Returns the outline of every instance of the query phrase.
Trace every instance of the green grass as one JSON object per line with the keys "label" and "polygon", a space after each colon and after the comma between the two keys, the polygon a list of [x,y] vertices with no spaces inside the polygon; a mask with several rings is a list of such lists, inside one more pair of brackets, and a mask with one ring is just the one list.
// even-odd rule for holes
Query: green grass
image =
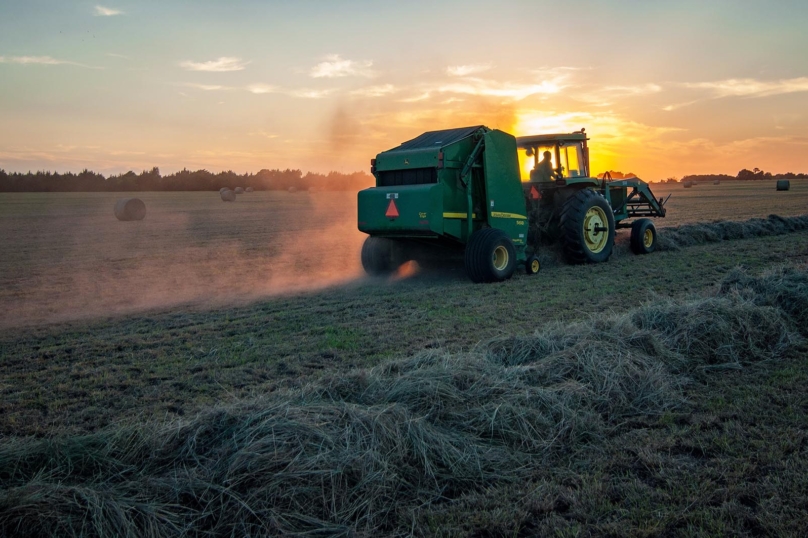
{"label": "green grass", "polygon": [[756,272],[785,261],[808,261],[808,233],[796,233],[775,237],[715,243],[641,257],[628,254],[624,244],[608,264],[574,267],[558,264],[531,278],[521,273],[501,285],[482,286],[469,283],[460,271],[443,271],[402,281],[368,280],[324,291],[270,299],[247,306],[216,309],[193,308],[186,311],[158,313],[91,323],[77,322],[0,332],[4,381],[0,388],[0,432],[6,435],[45,434],[54,428],[88,432],[126,418],[188,416],[204,406],[293,386],[323,370],[373,366],[392,357],[408,356],[426,347],[454,351],[472,348],[478,341],[502,335],[524,334],[555,320],[568,321],[595,318],[660,297],[681,297],[709,289],[737,264]]}
{"label": "green grass", "polygon": [[[144,303],[114,316],[78,315],[67,322],[57,304],[50,322],[6,324],[0,328],[0,452],[7,457],[19,446],[32,455],[38,438],[59,449],[66,442],[103,441],[102,446],[85,451],[56,489],[47,462],[28,468],[0,461],[0,489],[7,516],[17,493],[40,510],[41,521],[68,521],[59,515],[74,510],[76,498],[98,521],[114,521],[114,507],[135,515],[134,535],[146,535],[142,522],[179,526],[192,508],[180,499],[166,511],[154,500],[177,487],[175,479],[142,468],[174,462],[167,439],[188,443],[190,427],[206,428],[226,418],[237,431],[255,413],[269,413],[273,401],[309,409],[314,395],[347,401],[339,418],[328,418],[334,409],[316,411],[314,426],[336,425],[329,435],[359,435],[356,423],[384,425],[385,432],[435,416],[449,424],[461,417],[481,435],[499,427],[509,460],[482,480],[466,466],[438,473],[448,490],[417,489],[395,513],[372,513],[358,525],[340,523],[323,534],[414,534],[428,536],[664,536],[757,535],[799,536],[808,525],[808,435],[808,348],[796,338],[778,347],[778,322],[771,309],[788,321],[790,334],[805,331],[807,306],[794,295],[779,295],[780,273],[761,279],[757,275],[781,264],[808,265],[808,232],[694,245],[640,257],[628,253],[626,232],[621,232],[614,256],[607,264],[571,267],[550,259],[538,276],[520,274],[500,285],[471,285],[457,266],[403,280],[363,279],[294,295],[249,294],[230,301],[214,286],[211,301],[192,300],[179,292],[180,302]],[[687,330],[666,333],[657,340],[680,356],[701,353],[704,365],[682,370],[678,361],[656,360],[666,371],[646,370],[640,380],[659,373],[658,398],[621,398],[634,381],[614,384],[611,375],[580,381],[575,364],[604,364],[596,351],[575,339],[540,371],[529,353],[522,366],[487,365],[473,358],[507,348],[509,358],[537,348],[534,332],[586,335],[643,304],[652,304],[630,323],[658,332],[672,321]],[[549,425],[587,425],[546,452],[536,447],[554,435],[519,438],[520,419],[541,408],[532,403],[509,415],[500,398],[477,417],[480,390],[500,390],[510,373],[526,366],[536,375],[530,383],[550,383],[568,390],[571,381],[598,388],[585,413],[552,418]],[[719,324],[722,308],[710,307],[697,316],[676,306],[707,295],[734,296],[754,323]],[[23,267],[37,274],[35,251],[0,260],[17,271],[11,286],[24,304],[40,290],[27,290]],[[201,242],[193,261],[241,228],[232,222],[226,234],[198,223],[187,239]],[[83,475],[78,462],[101,462],[112,446],[122,447],[120,472]],[[223,284],[256,268],[228,272],[226,255],[213,255],[206,283]],[[96,250],[81,255],[64,250],[66,271],[92,263]],[[410,415],[398,415],[381,396],[398,388]],[[228,488],[199,499],[238,515],[240,509],[223,502]],[[456,400],[442,383],[452,371],[455,386],[476,397]],[[261,232],[231,253],[261,252]],[[648,341],[616,339],[607,345],[610,354]],[[234,429],[206,439],[225,451]],[[422,446],[439,446],[446,439],[419,431]],[[362,508],[374,496],[345,497],[346,507]],[[259,220],[267,199],[241,210]],[[705,328],[725,327],[717,336],[705,332],[696,342],[687,337]],[[177,260],[166,243],[153,260]],[[384,517],[391,522],[377,533],[365,525]],[[737,186],[738,196],[754,197],[754,186]],[[446,369],[423,358],[452,358]],[[134,468],[140,477],[161,476],[147,485],[137,482]],[[118,484],[110,490],[98,489],[101,479]],[[262,510],[283,504],[278,500],[257,505]],[[65,535],[70,533],[54,524],[45,530]],[[157,289],[170,295],[172,287],[166,280]],[[123,267],[111,258],[103,259],[117,272]],[[205,467],[191,461],[184,469],[202,471]],[[370,414],[356,413],[359,405],[370,405]],[[168,220],[158,220],[154,233],[160,233]],[[134,479],[123,487],[114,476]],[[314,251],[307,260],[328,260]],[[392,455],[400,446],[382,445]],[[94,535],[90,519],[84,535]],[[319,495],[328,490],[308,484]],[[513,342],[534,342],[520,349]]]}
{"label": "green grass", "polygon": [[808,305],[808,271],[804,267],[769,271],[760,277],[736,270],[701,298],[662,301],[569,324],[551,322],[529,335],[500,337],[479,344],[473,352],[428,351],[366,369],[329,370],[303,386],[207,410],[188,420],[120,423],[89,435],[62,435],[46,440],[16,439],[0,445],[0,531],[17,535],[120,535],[133,536],[315,533],[325,535],[518,535],[791,535],[808,523],[805,491],[805,339],[808,329],[798,321]]}

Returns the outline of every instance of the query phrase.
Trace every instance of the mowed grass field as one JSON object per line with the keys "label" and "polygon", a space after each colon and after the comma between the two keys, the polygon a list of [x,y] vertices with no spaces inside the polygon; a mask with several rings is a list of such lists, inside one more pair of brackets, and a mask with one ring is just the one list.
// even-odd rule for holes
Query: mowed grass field
{"label": "mowed grass field", "polygon": [[[592,327],[639,306],[711,296],[736,267],[754,276],[784,265],[804,269],[808,263],[808,232],[706,244],[639,257],[628,252],[626,231],[620,232],[615,253],[607,264],[574,267],[552,262],[536,277],[520,274],[498,285],[473,285],[458,267],[401,278],[371,279],[363,276],[358,259],[363,236],[355,231],[355,194],[253,193],[227,205],[214,193],[142,193],[149,212],[143,222],[117,222],[111,214],[116,194],[0,195],[0,303],[0,359],[3,373],[0,396],[0,476],[11,482],[12,449],[26,437],[66,439],[131,426],[189,421],[214,409],[245,405],[261,407],[263,401],[357,374],[430,353],[456,357],[490,348],[492,339],[528,336],[554,325]],[[383,532],[340,521],[322,534],[465,536],[600,535],[800,535],[808,526],[808,350],[793,326],[794,337],[766,359],[693,369],[681,379],[679,404],[647,403],[647,407],[607,419],[597,435],[581,437],[534,457],[517,479],[489,477],[446,489],[422,507],[406,505]],[[673,193],[660,227],[710,220],[808,214],[808,183],[792,181],[791,192],[775,192],[773,182],[653,188],[657,197]],[[434,405],[455,408],[457,395],[437,391],[429,396]],[[730,338],[742,345],[753,336],[746,325]]]}
{"label": "mowed grass field", "polygon": [[[362,268],[356,255],[363,239],[356,229],[356,195],[347,193],[317,193],[258,192],[241,195],[234,203],[222,203],[217,192],[184,192],[180,193],[40,193],[0,194],[0,302],[7,306],[0,314],[0,327],[109,315],[190,303],[215,304],[322,287],[357,277]],[[112,216],[115,200],[131,196],[142,198],[148,209],[144,221],[120,222]]]}
{"label": "mowed grass field", "polygon": [[[176,305],[212,305],[254,300],[258,297],[310,290],[361,279],[363,275],[358,255],[365,236],[356,230],[356,197],[354,193],[314,193],[260,192],[241,195],[236,203],[223,203],[215,192],[180,193],[40,193],[0,194],[0,301],[7,307],[0,311],[0,327],[14,327],[169,308]],[[655,196],[668,198],[668,217],[656,221],[659,227],[719,219],[743,220],[775,213],[782,216],[804,214],[808,197],[808,182],[793,181],[789,193],[775,192],[773,182],[706,184],[685,190],[681,185],[654,185]],[[147,204],[147,219],[139,222],[118,222],[111,211],[117,198],[137,195]]]}

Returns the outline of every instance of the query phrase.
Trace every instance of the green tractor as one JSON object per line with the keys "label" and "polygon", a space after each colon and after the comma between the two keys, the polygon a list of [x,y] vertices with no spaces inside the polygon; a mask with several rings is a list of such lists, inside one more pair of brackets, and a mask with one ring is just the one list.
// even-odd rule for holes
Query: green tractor
{"label": "green tractor", "polygon": [[370,235],[363,244],[361,257],[364,270],[373,276],[391,273],[405,262],[448,251],[463,252],[466,271],[473,282],[492,282],[510,279],[518,265],[523,265],[529,275],[540,270],[537,254],[541,246],[561,241],[566,259],[571,263],[595,263],[607,261],[611,255],[616,228],[631,228],[631,249],[640,255],[654,251],[657,231],[649,217],[665,217],[664,201],[655,199],[647,183],[637,178],[615,180],[590,177],[588,139],[583,129],[575,133],[515,137],[502,131],[477,126],[428,132],[376,156],[370,163],[377,186],[358,192],[358,229]]}

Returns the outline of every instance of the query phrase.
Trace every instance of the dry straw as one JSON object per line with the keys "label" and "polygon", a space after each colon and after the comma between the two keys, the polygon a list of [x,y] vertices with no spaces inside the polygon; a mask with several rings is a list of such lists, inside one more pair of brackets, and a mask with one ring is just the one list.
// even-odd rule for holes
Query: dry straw
{"label": "dry straw", "polygon": [[759,361],[778,360],[801,340],[796,330],[805,332],[808,307],[808,271],[791,267],[756,276],[734,270],[709,297],[684,301],[659,301],[628,312],[571,324],[553,323],[527,336],[497,338],[463,354],[428,351],[367,370],[331,374],[310,385],[230,407],[211,409],[184,423],[120,426],[84,436],[6,440],[0,447],[0,534],[19,536],[228,536],[301,534],[339,536],[407,535],[413,510],[498,484],[525,480],[540,466],[553,464],[560,455],[604,442],[610,429],[636,415],[657,414],[685,404],[682,389],[694,376],[708,380],[716,368],[740,368]]}
{"label": "dry straw", "polygon": [[720,241],[779,235],[799,231],[808,230],[808,215],[789,217],[781,217],[777,215],[770,215],[766,218],[755,218],[744,221],[718,221],[710,223],[701,223],[685,224],[678,227],[665,228],[659,229],[657,250],[674,250],[685,247]]}
{"label": "dry straw", "polygon": [[146,207],[144,202],[137,198],[124,198],[117,201],[114,207],[114,213],[116,218],[120,221],[136,221],[143,220],[146,215]]}

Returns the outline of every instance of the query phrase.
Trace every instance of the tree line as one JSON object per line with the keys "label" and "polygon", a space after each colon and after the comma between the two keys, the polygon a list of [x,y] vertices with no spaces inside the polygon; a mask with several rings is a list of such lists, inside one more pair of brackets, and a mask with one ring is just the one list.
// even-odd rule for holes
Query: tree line
{"label": "tree line", "polygon": [[317,191],[358,190],[375,185],[373,177],[365,172],[342,173],[333,171],[326,174],[308,172],[304,174],[299,169],[263,169],[256,173],[239,174],[232,171],[214,173],[204,170],[191,171],[184,169],[173,174],[161,175],[159,167],[137,173],[132,171],[108,177],[86,169],[78,173],[69,172],[65,173],[42,171],[22,173],[16,172],[7,173],[0,168],[0,192],[104,192],[137,191],[217,191],[223,187],[252,187],[256,190],[310,190]]}
{"label": "tree line", "polygon": [[[695,174],[683,176],[680,180],[673,176],[658,182],[663,183],[708,182],[722,181],[751,180],[792,179],[808,179],[808,174],[804,173],[795,173],[791,172],[774,174],[762,170],[758,168],[754,168],[753,170],[743,169],[735,176],[727,174]],[[608,173],[612,179],[627,179],[637,177],[634,173],[623,173],[619,171],[610,170]],[[595,177],[602,179],[606,173],[600,173]]]}
{"label": "tree line", "polygon": [[[790,172],[773,174],[769,172],[765,172],[755,167],[753,170],[743,169],[735,176],[724,174],[702,174],[688,175],[681,178],[680,182],[700,182],[731,181],[768,180],[785,179],[808,179],[808,174],[804,173],[796,173]],[[668,182],[676,182],[676,178],[669,178]]]}

